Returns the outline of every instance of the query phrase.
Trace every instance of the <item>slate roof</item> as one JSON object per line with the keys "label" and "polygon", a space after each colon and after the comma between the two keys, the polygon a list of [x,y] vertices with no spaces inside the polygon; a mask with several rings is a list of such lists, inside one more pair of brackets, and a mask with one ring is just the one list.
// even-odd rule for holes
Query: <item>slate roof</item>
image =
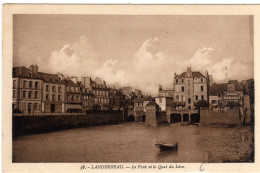
{"label": "slate roof", "polygon": [[64,79],[66,86],[79,87],[79,85],[75,84],[72,80],[68,79]]}
{"label": "slate roof", "polygon": [[[195,78],[202,78],[200,77],[205,78],[205,76],[201,73],[197,71],[193,72],[192,73],[193,78],[197,77]],[[175,79],[178,79],[185,78],[186,72],[181,73],[180,75],[176,75]]]}
{"label": "slate roof", "polygon": [[222,93],[222,92],[227,90],[227,88],[226,84],[219,84],[213,83],[213,85],[209,87],[209,94],[213,96],[213,95],[216,96],[220,93]]}
{"label": "slate roof", "polygon": [[46,82],[57,82],[61,83],[62,82],[60,78],[57,74],[52,74],[40,72],[34,73],[29,69],[23,66],[19,66],[21,67],[13,67],[13,77],[29,78],[34,79],[40,79]]}
{"label": "slate roof", "polygon": [[235,88],[235,91],[245,91],[243,85],[243,84],[236,82],[231,81],[231,83],[228,82],[228,84],[227,83],[223,83],[219,84],[213,83],[213,85],[209,87],[209,94],[213,96],[215,95],[216,96],[220,93],[225,92],[223,91],[227,91],[227,85],[229,84],[234,84]]}

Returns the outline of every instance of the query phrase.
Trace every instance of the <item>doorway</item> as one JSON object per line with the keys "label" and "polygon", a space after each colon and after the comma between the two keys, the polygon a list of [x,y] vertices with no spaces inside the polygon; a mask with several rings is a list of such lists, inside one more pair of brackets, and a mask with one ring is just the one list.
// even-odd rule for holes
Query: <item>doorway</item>
{"label": "doorway", "polygon": [[54,113],[55,111],[55,104],[51,104],[51,113]]}

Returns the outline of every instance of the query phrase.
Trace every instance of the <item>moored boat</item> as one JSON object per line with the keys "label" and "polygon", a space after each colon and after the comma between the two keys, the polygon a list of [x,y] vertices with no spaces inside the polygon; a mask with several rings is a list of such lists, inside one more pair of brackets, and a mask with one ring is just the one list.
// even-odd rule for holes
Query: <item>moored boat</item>
{"label": "moored boat", "polygon": [[178,149],[178,143],[176,142],[175,144],[171,143],[161,143],[155,144],[155,146],[162,150],[173,150],[177,151]]}

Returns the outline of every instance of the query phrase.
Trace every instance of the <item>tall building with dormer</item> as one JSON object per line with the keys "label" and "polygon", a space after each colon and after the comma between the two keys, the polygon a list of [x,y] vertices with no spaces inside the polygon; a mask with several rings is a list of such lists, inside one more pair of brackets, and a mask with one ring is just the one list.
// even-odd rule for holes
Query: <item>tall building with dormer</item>
{"label": "tall building with dormer", "polygon": [[208,101],[208,97],[209,77],[207,70],[204,76],[200,71],[192,71],[191,67],[187,67],[187,70],[179,75],[175,73],[174,78],[173,87],[174,103],[177,109],[194,109],[195,107],[196,102],[199,102],[200,100],[204,100]]}

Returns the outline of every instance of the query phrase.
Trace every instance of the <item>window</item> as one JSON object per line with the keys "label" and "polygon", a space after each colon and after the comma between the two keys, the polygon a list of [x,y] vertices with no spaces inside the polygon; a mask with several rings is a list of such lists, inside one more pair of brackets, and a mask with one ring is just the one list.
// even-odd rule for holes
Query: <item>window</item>
{"label": "window", "polygon": [[176,101],[179,101],[179,95],[176,95]]}
{"label": "window", "polygon": [[37,90],[38,86],[38,82],[35,82],[35,87]]}
{"label": "window", "polygon": [[49,100],[49,96],[50,95],[46,94],[46,100]]}
{"label": "window", "polygon": [[201,78],[201,82],[203,83],[203,78]]}
{"label": "window", "polygon": [[183,95],[181,95],[181,100],[183,103]]}
{"label": "window", "polygon": [[38,104],[36,103],[34,103],[34,110],[37,110],[38,106]]}
{"label": "window", "polygon": [[191,99],[189,97],[188,99],[188,104],[192,103],[191,102]]}
{"label": "window", "polygon": [[49,91],[49,85],[46,85],[46,91]]}
{"label": "window", "polygon": [[76,96],[76,100],[79,101],[79,96]]}
{"label": "window", "polygon": [[13,90],[13,98],[17,97],[15,96],[16,92],[17,91]]}
{"label": "window", "polygon": [[74,100],[74,96],[72,94],[71,100],[73,101]]}
{"label": "window", "polygon": [[195,95],[195,100],[198,101],[198,95]]}
{"label": "window", "polygon": [[58,101],[61,101],[61,95],[58,95]]}
{"label": "window", "polygon": [[23,98],[27,97],[26,96],[26,91],[23,91]]}
{"label": "window", "polygon": [[69,101],[70,97],[71,96],[67,95],[67,101]]}
{"label": "window", "polygon": [[201,91],[205,90],[204,89],[202,85],[201,87]]}
{"label": "window", "polygon": [[159,98],[159,103],[162,103],[162,98]]}
{"label": "window", "polygon": [[29,91],[28,96],[28,98],[32,98],[32,91]]}
{"label": "window", "polygon": [[32,81],[29,81],[29,88],[32,88]]}
{"label": "window", "polygon": [[182,83],[184,83],[184,79],[182,79]]}
{"label": "window", "polygon": [[34,98],[38,98],[38,93],[39,92],[35,91],[34,96]]}
{"label": "window", "polygon": [[201,100],[204,100],[204,95],[201,95]]}
{"label": "window", "polygon": [[178,79],[176,79],[176,83],[178,83]]}
{"label": "window", "polygon": [[190,89],[188,89],[188,94],[190,94]]}
{"label": "window", "polygon": [[58,87],[58,92],[61,92],[61,86]]}
{"label": "window", "polygon": [[55,101],[55,95],[52,95],[52,100]]}
{"label": "window", "polygon": [[56,87],[54,86],[52,86],[52,92],[56,92]]}
{"label": "window", "polygon": [[184,91],[184,86],[181,87],[182,91],[183,93]]}
{"label": "window", "polygon": [[13,80],[13,88],[16,88],[16,80]]}
{"label": "window", "polygon": [[215,100],[211,100],[211,104],[216,104],[218,102]]}
{"label": "window", "polygon": [[190,80],[188,80],[188,85],[190,85]]}
{"label": "window", "polygon": [[26,88],[27,83],[28,82],[24,80],[23,83],[23,88]]}

